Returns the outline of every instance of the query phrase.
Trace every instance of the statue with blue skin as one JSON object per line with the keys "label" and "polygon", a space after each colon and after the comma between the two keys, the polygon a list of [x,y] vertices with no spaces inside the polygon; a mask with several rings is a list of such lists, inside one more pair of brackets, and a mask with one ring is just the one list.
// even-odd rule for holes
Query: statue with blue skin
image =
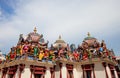
{"label": "statue with blue skin", "polygon": [[75,44],[71,44],[70,47],[70,48],[72,52],[75,51],[76,47],[75,48]]}

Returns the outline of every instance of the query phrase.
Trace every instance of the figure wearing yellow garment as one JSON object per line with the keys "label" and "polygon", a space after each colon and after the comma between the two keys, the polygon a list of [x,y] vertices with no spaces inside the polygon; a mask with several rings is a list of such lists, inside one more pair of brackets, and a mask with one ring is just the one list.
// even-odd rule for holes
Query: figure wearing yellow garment
{"label": "figure wearing yellow garment", "polygon": [[43,49],[41,52],[40,50],[39,57],[40,62],[43,58],[44,56],[44,54]]}
{"label": "figure wearing yellow garment", "polygon": [[55,56],[54,51],[50,50],[49,55],[49,59],[51,60],[55,60]]}
{"label": "figure wearing yellow garment", "polygon": [[20,54],[22,57],[23,51],[23,45],[18,46],[20,47]]}

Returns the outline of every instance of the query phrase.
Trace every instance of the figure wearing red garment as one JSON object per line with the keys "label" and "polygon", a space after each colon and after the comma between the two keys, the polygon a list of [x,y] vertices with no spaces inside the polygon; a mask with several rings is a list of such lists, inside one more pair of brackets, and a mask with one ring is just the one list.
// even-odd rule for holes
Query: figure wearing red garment
{"label": "figure wearing red garment", "polygon": [[83,60],[87,60],[88,59],[88,55],[86,50],[83,54]]}
{"label": "figure wearing red garment", "polygon": [[23,54],[27,53],[29,49],[29,46],[28,41],[25,41],[25,44],[23,46]]}
{"label": "figure wearing red garment", "polygon": [[49,50],[46,49],[44,53],[44,59],[47,60],[48,60],[49,54]]}
{"label": "figure wearing red garment", "polygon": [[10,60],[14,60],[16,56],[15,47],[12,47],[10,53]]}
{"label": "figure wearing red garment", "polygon": [[78,61],[79,59],[79,55],[77,51],[74,51],[73,54],[75,61]]}
{"label": "figure wearing red garment", "polygon": [[58,53],[58,57],[61,58],[63,57],[63,49],[60,49]]}

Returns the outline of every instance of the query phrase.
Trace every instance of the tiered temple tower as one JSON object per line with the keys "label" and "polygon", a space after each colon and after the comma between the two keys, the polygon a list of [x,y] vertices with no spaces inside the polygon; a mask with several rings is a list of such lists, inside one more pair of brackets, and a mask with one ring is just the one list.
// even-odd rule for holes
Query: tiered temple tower
{"label": "tiered temple tower", "polygon": [[38,34],[37,31],[36,27],[34,30],[34,32],[29,33],[26,38],[24,38],[22,33],[20,36],[18,42],[16,46],[11,48],[11,50],[6,56],[6,60],[0,62],[0,78],[118,78],[118,76],[115,67],[117,63],[116,64],[116,59],[113,50],[111,50],[107,49],[106,45],[104,41],[104,39],[102,42],[98,42],[98,40],[90,35],[90,33],[88,33],[88,36],[83,40],[82,44],[78,44],[80,45],[76,48],[74,44],[70,45],[68,44],[63,40],[62,39],[60,35],[58,39],[59,40],[56,40],[54,44],[51,45],[51,47],[48,47],[48,42],[45,42],[45,41],[42,34]]}

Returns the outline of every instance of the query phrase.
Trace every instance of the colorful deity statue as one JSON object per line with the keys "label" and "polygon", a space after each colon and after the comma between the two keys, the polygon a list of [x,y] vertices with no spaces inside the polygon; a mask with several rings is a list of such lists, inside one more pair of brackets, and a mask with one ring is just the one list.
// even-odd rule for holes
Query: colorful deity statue
{"label": "colorful deity statue", "polygon": [[49,54],[49,50],[47,48],[44,53],[44,59],[47,60],[48,60]]}
{"label": "colorful deity statue", "polygon": [[75,44],[71,44],[70,47],[70,48],[72,52],[76,49]]}
{"label": "colorful deity statue", "polygon": [[99,52],[103,52],[103,47],[100,47],[99,50]]}
{"label": "colorful deity statue", "polygon": [[94,41],[93,46],[95,48],[99,47],[99,43],[96,41]]}
{"label": "colorful deity statue", "polygon": [[17,45],[16,50],[16,56],[18,56],[22,55],[22,50],[21,45]]}
{"label": "colorful deity statue", "polygon": [[53,50],[50,50],[49,53],[49,59],[51,60],[55,60],[55,54]]}
{"label": "colorful deity statue", "polygon": [[14,47],[12,47],[10,53],[10,60],[11,60],[15,59],[16,55],[16,48]]}
{"label": "colorful deity statue", "polygon": [[79,55],[77,51],[74,51],[73,54],[75,61],[78,61],[79,59]]}
{"label": "colorful deity statue", "polygon": [[92,57],[92,53],[89,48],[88,50],[87,48],[88,58],[91,59]]}
{"label": "colorful deity statue", "polygon": [[16,51],[16,47],[12,47],[11,49],[11,53],[14,53]]}
{"label": "colorful deity statue", "polygon": [[70,51],[69,53],[69,60],[72,61],[73,61],[73,57],[74,58],[72,53]]}
{"label": "colorful deity statue", "polygon": [[28,41],[25,41],[25,44],[23,46],[23,50],[24,54],[28,52],[29,48],[29,46]]}
{"label": "colorful deity statue", "polygon": [[105,53],[105,57],[111,58],[110,57],[110,53],[108,49],[107,49],[103,52]]}
{"label": "colorful deity statue", "polygon": [[10,53],[10,60],[14,60],[16,56],[16,54],[11,52]]}
{"label": "colorful deity statue", "polygon": [[82,60],[83,58],[83,51],[80,51],[79,54],[79,59]]}
{"label": "colorful deity statue", "polygon": [[82,44],[82,48],[85,49],[89,48],[88,47],[88,43],[87,42],[83,42]]}
{"label": "colorful deity statue", "polygon": [[65,51],[64,54],[65,57],[68,61],[69,59],[69,51]]}
{"label": "colorful deity statue", "polygon": [[34,46],[32,44],[30,47],[30,55],[34,55]]}
{"label": "colorful deity statue", "polygon": [[103,50],[107,49],[106,46],[105,41],[104,43],[104,39],[103,41],[102,39],[101,46],[103,49]]}
{"label": "colorful deity statue", "polygon": [[58,56],[59,58],[63,58],[63,49],[60,49],[58,52]]}
{"label": "colorful deity statue", "polygon": [[42,49],[39,54],[39,59],[41,62],[44,56],[44,51]]}
{"label": "colorful deity statue", "polygon": [[83,56],[83,60],[87,60],[88,59],[88,55],[87,51],[84,51]]}
{"label": "colorful deity statue", "polygon": [[9,55],[5,55],[7,56],[5,57],[7,62],[10,61],[10,54],[7,54]]}
{"label": "colorful deity statue", "polygon": [[22,44],[24,41],[23,34],[20,34],[18,44]]}
{"label": "colorful deity statue", "polygon": [[36,46],[33,48],[34,52],[34,53],[35,58],[38,54],[39,50],[38,46]]}
{"label": "colorful deity statue", "polygon": [[54,52],[53,50],[50,50],[49,55],[49,59],[52,60]]}

